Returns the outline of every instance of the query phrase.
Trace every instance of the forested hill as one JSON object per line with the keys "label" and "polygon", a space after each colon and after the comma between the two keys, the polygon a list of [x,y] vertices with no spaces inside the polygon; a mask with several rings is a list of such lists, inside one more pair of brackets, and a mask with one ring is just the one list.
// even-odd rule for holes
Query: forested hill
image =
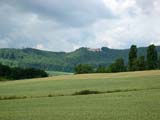
{"label": "forested hill", "polygon": [[[20,49],[0,49],[0,62],[3,64],[8,65],[14,67],[30,67],[42,69],[47,70],[61,71],[72,72],[75,65],[80,64],[90,64],[94,66],[103,65],[107,66],[113,62],[114,62],[114,60],[120,57],[124,58],[125,60],[125,62],[127,62],[129,49],[122,50],[114,49],[110,49],[106,47],[104,47],[100,49],[95,49],[81,48],[76,50],[72,52],[67,53],[63,52],[51,52],[34,49],[30,48]],[[147,47],[142,47],[142,48],[138,48],[138,54],[139,56],[142,55],[146,56]],[[157,49],[159,56],[160,54],[160,46],[158,46]]]}

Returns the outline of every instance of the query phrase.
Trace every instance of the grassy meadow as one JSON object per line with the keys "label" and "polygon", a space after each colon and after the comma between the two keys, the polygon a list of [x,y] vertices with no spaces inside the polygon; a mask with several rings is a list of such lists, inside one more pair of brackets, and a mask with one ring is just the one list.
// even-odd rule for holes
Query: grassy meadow
{"label": "grassy meadow", "polygon": [[67,75],[72,75],[74,73],[65,72],[53,71],[45,71],[47,72],[49,76],[54,76]]}
{"label": "grassy meadow", "polygon": [[[160,120],[160,71],[131,72],[122,73],[100,74],[69,75],[64,75],[40,79],[36,79],[16,81],[0,82],[0,120]],[[75,93],[84,90],[97,91],[101,94],[77,95],[72,95]]]}

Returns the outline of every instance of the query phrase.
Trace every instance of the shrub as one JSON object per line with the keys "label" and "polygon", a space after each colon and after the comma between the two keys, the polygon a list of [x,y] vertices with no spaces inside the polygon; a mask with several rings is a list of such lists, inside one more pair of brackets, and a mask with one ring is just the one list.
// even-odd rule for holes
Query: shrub
{"label": "shrub", "polygon": [[72,95],[83,95],[96,94],[100,94],[102,92],[97,91],[85,90],[81,90],[83,91],[76,92]]}
{"label": "shrub", "polygon": [[48,75],[45,71],[33,68],[25,68],[27,69],[17,67],[15,68],[11,68],[5,65],[0,64],[0,81],[10,79],[18,80],[19,79],[23,79],[34,78],[47,77]]}
{"label": "shrub", "polygon": [[89,73],[93,73],[94,71],[93,67],[89,65],[85,64],[80,64],[74,67],[76,68],[74,69],[76,74],[80,74]]}

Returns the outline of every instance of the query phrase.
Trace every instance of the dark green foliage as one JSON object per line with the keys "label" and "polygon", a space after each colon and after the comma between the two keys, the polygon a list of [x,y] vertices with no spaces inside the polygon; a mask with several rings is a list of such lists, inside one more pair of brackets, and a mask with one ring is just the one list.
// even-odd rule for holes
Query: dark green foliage
{"label": "dark green foliage", "polygon": [[96,91],[86,90],[82,90],[82,91],[74,93],[73,95],[83,95],[96,94],[100,94],[102,92]]}
{"label": "dark green foliage", "polygon": [[20,68],[14,68],[13,67],[12,72],[10,76],[11,79],[17,79],[15,80],[22,79],[36,78],[47,77],[48,76],[46,72],[42,70],[31,68],[24,69]]}
{"label": "dark green foliage", "polygon": [[108,68],[108,72],[122,72],[126,71],[126,67],[124,63],[124,60],[121,58],[118,59],[114,62],[116,63],[111,64]]}
{"label": "dark green foliage", "polygon": [[[72,52],[67,53],[63,52],[51,52],[38,50],[30,48],[22,49],[0,49],[0,62],[6,65],[8,65],[12,67],[33,68],[47,70],[54,71],[58,71],[73,72],[74,70],[75,65],[82,64],[89,64],[95,67],[98,67],[99,65],[108,67],[114,61],[118,58],[123,58],[126,65],[128,62],[128,55],[129,51],[128,49],[122,50],[110,49],[106,47],[102,47],[100,52],[89,51],[88,48],[81,48],[76,50]],[[147,50],[146,46],[141,48],[138,48],[137,56],[146,56]],[[157,47],[157,50],[160,56],[160,47]]]}
{"label": "dark green foliage", "polygon": [[101,66],[101,65],[97,68],[96,73],[106,73],[107,71],[106,67],[105,66]]}
{"label": "dark green foliage", "polygon": [[158,67],[160,70],[160,57],[159,55],[158,62]]}
{"label": "dark green foliage", "polygon": [[[136,91],[147,90],[149,89],[115,89],[115,90],[101,91],[85,90],[81,90],[83,91],[76,92],[73,94],[71,95],[84,95],[97,94],[101,94],[112,93],[125,92]],[[51,97],[53,96],[49,96],[47,97]]]}
{"label": "dark green foliage", "polygon": [[0,77],[6,77],[10,75],[12,71],[11,68],[5,65],[0,64]]}
{"label": "dark green foliage", "polygon": [[[138,53],[136,45],[132,45],[129,52],[128,65],[129,69],[127,69],[127,67],[125,65],[124,59],[122,58],[117,59],[114,63],[110,64],[108,68],[107,69],[106,71],[105,65],[102,65],[97,68],[95,72],[97,73],[101,73],[112,72],[110,73],[117,72],[134,71],[140,71],[144,70],[149,69],[149,70],[160,69],[160,57],[158,60],[158,55],[157,48],[159,52],[159,49],[160,51],[159,47],[155,47],[154,45],[150,45],[146,51],[145,52],[143,48],[143,52],[146,53],[147,53],[147,61],[145,61],[145,56],[142,56],[138,57],[137,53]],[[76,68],[77,71],[81,71],[76,73],[79,73],[77,74],[82,73],[80,74],[85,73],[89,73],[84,70],[86,69],[82,64]],[[103,53],[104,52],[109,51],[111,50],[107,48],[102,48]],[[142,50],[141,51],[142,53]],[[91,71],[90,72],[91,74]]]}
{"label": "dark green foliage", "polygon": [[144,56],[140,56],[136,61],[135,66],[136,67],[135,70],[141,71],[146,69],[146,65],[145,58]]}
{"label": "dark green foliage", "polygon": [[94,71],[93,67],[91,65],[83,64],[84,65],[80,64],[76,66],[75,67],[75,73],[78,74],[91,73],[95,72]]}
{"label": "dark green foliage", "polygon": [[0,96],[0,100],[7,100],[20,99],[26,99],[28,97],[26,96]]}
{"label": "dark green foliage", "polygon": [[[102,47],[101,50],[102,51],[96,52],[88,50],[88,48],[81,48],[76,50],[72,52],[64,53],[66,52],[51,52],[38,50],[30,48],[20,49],[0,49],[0,62],[5,65],[7,65],[11,67],[32,68],[47,70],[53,71],[57,71],[74,72],[74,69],[75,65],[82,64],[89,64],[96,68],[101,65],[102,66],[108,67],[111,64],[118,58],[123,58],[126,65],[128,62],[128,57],[129,49],[122,50],[110,49],[106,47]],[[146,58],[147,51],[147,47],[137,48],[137,56],[145,56]],[[156,47],[157,50],[159,55],[160,55],[160,46]]]}
{"label": "dark green foliage", "polygon": [[137,59],[137,46],[136,45],[132,45],[129,52],[129,70],[131,71],[135,71],[136,69],[135,70],[136,66],[135,68],[135,63]]}
{"label": "dark green foliage", "polygon": [[0,77],[10,79],[14,79],[18,80],[19,79],[23,79],[34,78],[47,77],[48,75],[45,71],[37,69],[31,68],[24,69],[22,68],[17,67],[15,68],[11,68],[5,65],[0,64]]}
{"label": "dark green foliage", "polygon": [[157,68],[158,56],[158,55],[155,45],[150,45],[147,50],[147,69],[151,70],[152,69],[156,69]]}

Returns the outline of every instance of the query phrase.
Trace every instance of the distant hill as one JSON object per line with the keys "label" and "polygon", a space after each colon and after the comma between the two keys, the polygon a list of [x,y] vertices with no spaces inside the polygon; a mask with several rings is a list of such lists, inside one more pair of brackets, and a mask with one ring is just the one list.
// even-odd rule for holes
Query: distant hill
{"label": "distant hill", "polygon": [[[30,48],[20,49],[12,49],[8,48],[4,49],[0,49],[0,62],[3,64],[8,65],[14,67],[22,67],[27,68],[25,67],[30,67],[47,70],[61,71],[72,72],[75,65],[80,64],[89,64],[94,66],[103,65],[107,66],[113,62],[114,62],[114,60],[120,57],[124,58],[126,63],[127,63],[128,59],[128,55],[129,49],[120,50],[116,49],[110,49],[106,47],[102,47],[101,49],[97,49],[83,48],[78,49],[72,52],[67,53],[65,52],[52,52],[39,50]],[[142,55],[146,56],[146,52],[147,48],[145,47],[140,47],[142,48],[138,48],[138,54],[139,56]],[[157,46],[157,50],[159,55],[160,55],[160,46]]]}

